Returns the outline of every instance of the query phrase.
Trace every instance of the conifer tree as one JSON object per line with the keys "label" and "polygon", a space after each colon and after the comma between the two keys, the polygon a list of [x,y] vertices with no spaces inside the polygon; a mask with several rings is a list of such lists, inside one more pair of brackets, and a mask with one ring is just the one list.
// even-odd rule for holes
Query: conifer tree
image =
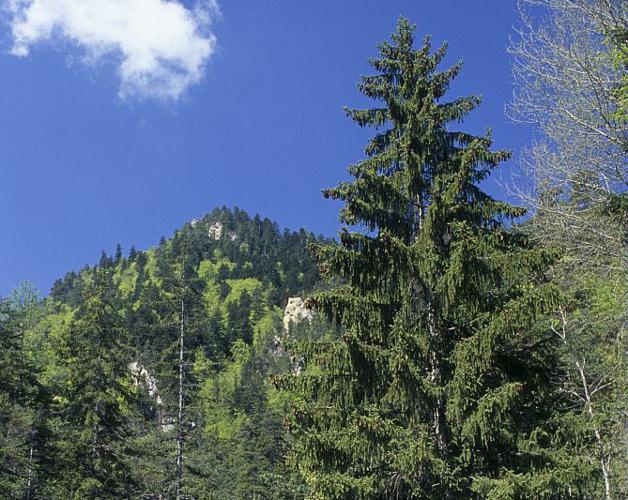
{"label": "conifer tree", "polygon": [[62,433],[63,470],[58,480],[65,498],[128,498],[133,490],[134,482],[129,460],[129,451],[126,445],[129,434],[128,412],[132,402],[127,365],[129,360],[127,332],[123,326],[123,319],[117,306],[114,287],[111,281],[111,269],[94,269],[83,292],[83,301],[69,329],[59,348],[59,357],[67,374],[60,409],[64,427]]}
{"label": "conifer tree", "polygon": [[312,247],[323,274],[339,286],[312,296],[310,304],[345,328],[341,341],[302,342],[297,350],[306,367],[301,374],[277,378],[276,384],[299,394],[289,424],[293,437],[292,460],[311,487],[311,498],[383,499],[396,498],[582,498],[591,466],[573,449],[565,426],[570,417],[551,379],[558,374],[556,337],[542,318],[556,304],[558,293],[546,276],[553,256],[547,251],[530,247],[523,236],[507,228],[524,210],[493,198],[479,187],[492,170],[511,155],[506,151],[492,151],[490,134],[475,136],[452,128],[481,103],[477,95],[444,101],[449,85],[461,70],[461,63],[439,71],[447,46],[432,51],[428,38],[420,49],[414,49],[414,27],[401,18],[391,41],[379,45],[379,57],[370,61],[377,74],[363,77],[358,88],[366,96],[383,104],[370,109],[345,109],[357,125],[374,127],[377,132],[365,148],[366,159],[348,168],[353,179],[325,191],[325,197],[342,201],[340,245],[317,244]]}
{"label": "conifer tree", "polygon": [[119,264],[123,257],[123,254],[121,245],[118,243],[116,246],[116,248],[114,258],[114,264]]}
{"label": "conifer tree", "polygon": [[[28,322],[29,310],[39,308],[39,301],[34,294],[27,302],[20,302],[23,297],[14,293],[12,300],[0,299],[0,371],[3,375],[0,380],[0,498],[33,498],[40,493],[42,483],[49,474],[54,456],[49,445],[49,417],[50,395],[39,379],[39,370],[25,349],[23,335]],[[20,290],[25,290],[24,284]]]}

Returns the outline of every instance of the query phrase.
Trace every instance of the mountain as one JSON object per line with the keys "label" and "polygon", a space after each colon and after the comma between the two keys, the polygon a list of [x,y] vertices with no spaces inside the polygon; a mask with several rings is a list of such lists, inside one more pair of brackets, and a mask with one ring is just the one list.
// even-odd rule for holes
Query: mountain
{"label": "mountain", "polygon": [[[292,396],[276,391],[269,382],[270,376],[298,369],[299,361],[289,357],[285,344],[293,339],[331,334],[332,329],[306,309],[301,298],[319,284],[318,268],[307,250],[308,243],[325,240],[305,230],[281,231],[276,223],[258,215],[251,217],[244,210],[221,208],[189,223],[146,252],[132,248],[126,256],[119,246],[112,257],[103,252],[98,265],[67,274],[53,285],[50,296],[35,305],[24,335],[25,355],[34,363],[39,385],[48,389],[50,398],[46,445],[59,454],[58,471],[43,462],[12,465],[20,478],[3,490],[8,497],[24,490],[27,478],[36,497],[70,497],[93,486],[94,477],[66,480],[64,471],[73,467],[66,451],[74,446],[69,422],[76,414],[68,406],[85,395],[80,390],[94,381],[77,382],[69,357],[80,358],[89,350],[110,332],[101,332],[92,337],[80,337],[89,315],[85,305],[93,296],[94,282],[104,281],[106,290],[101,297],[110,307],[126,369],[117,386],[121,388],[116,400],[126,428],[124,438],[112,441],[111,447],[125,461],[126,493],[139,498],[169,498],[180,486],[182,497],[231,499],[254,498],[299,498],[305,490],[283,461],[288,437],[282,424]],[[108,421],[96,413],[101,427],[96,426],[95,436],[103,436]],[[98,364],[96,359],[87,359],[85,371]],[[177,456],[182,457],[182,467],[177,468]],[[69,396],[68,385],[78,390]]]}

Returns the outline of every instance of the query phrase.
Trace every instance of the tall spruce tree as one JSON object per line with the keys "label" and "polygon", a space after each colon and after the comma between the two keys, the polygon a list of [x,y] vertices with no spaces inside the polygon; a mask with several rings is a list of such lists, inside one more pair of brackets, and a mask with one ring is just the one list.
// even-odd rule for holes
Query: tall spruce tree
{"label": "tall spruce tree", "polygon": [[444,101],[445,92],[462,67],[460,62],[441,72],[438,68],[446,52],[446,45],[432,52],[428,38],[420,49],[414,49],[414,27],[401,18],[391,41],[379,45],[379,57],[370,61],[377,74],[363,77],[358,87],[363,94],[382,103],[381,107],[345,110],[358,125],[375,127],[377,132],[366,148],[366,159],[348,168],[353,179],[324,192],[326,197],[342,201],[340,245],[313,245],[322,273],[340,285],[312,296],[310,304],[345,328],[341,342],[304,342],[297,348],[306,368],[301,374],[276,379],[277,385],[294,390],[299,395],[289,422],[293,437],[292,460],[311,487],[311,498],[387,499],[392,498],[581,498],[590,472],[590,464],[569,445],[568,412],[551,378],[558,376],[556,338],[543,316],[555,305],[558,295],[546,275],[553,256],[546,251],[530,247],[523,236],[508,230],[509,222],[523,215],[525,210],[494,199],[478,186],[497,165],[511,156],[508,151],[492,151],[490,134],[476,136],[451,129],[481,102],[477,95]]}
{"label": "tall spruce tree", "polygon": [[58,354],[66,374],[63,393],[60,402],[60,414],[63,424],[59,446],[62,451],[62,467],[57,483],[59,487],[58,496],[66,498],[129,498],[134,489],[135,483],[130,464],[127,442],[129,435],[128,412],[132,405],[133,398],[127,365],[129,358],[127,333],[118,307],[115,289],[111,281],[111,269],[98,268],[86,280],[81,304],[65,338],[61,342]]}

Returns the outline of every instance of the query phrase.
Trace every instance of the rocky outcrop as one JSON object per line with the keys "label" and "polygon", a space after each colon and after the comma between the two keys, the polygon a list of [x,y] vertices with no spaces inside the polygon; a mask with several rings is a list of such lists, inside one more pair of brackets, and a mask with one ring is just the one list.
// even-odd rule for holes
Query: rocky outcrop
{"label": "rocky outcrop", "polygon": [[304,320],[312,321],[313,317],[313,313],[311,309],[307,308],[305,301],[299,297],[293,297],[288,299],[287,305],[284,311],[283,324],[285,333],[289,333],[291,325],[295,325],[298,324]]}
{"label": "rocky outcrop", "polygon": [[129,363],[128,368],[132,375],[135,387],[140,386],[146,388],[148,394],[155,402],[158,407],[164,404],[159,394],[156,380],[144,366],[137,362]]}
{"label": "rocky outcrop", "polygon": [[208,232],[209,237],[214,239],[215,240],[220,240],[222,236],[223,229],[223,225],[219,222],[217,221],[210,226]]}
{"label": "rocky outcrop", "polygon": [[[279,356],[286,352],[283,341],[290,338],[291,334],[291,330],[294,326],[306,321],[311,322],[313,318],[313,311],[307,307],[305,300],[299,297],[293,297],[288,299],[287,305],[284,311],[283,322],[283,335],[275,337],[275,354]],[[291,362],[293,374],[300,374],[303,368],[303,360],[293,353],[288,353]]]}
{"label": "rocky outcrop", "polygon": [[[141,387],[145,388],[149,396],[155,403],[155,409],[159,415],[161,415],[161,407],[163,407],[163,401],[159,393],[156,379],[143,365],[135,361],[128,364],[128,368],[133,378],[133,382],[136,387]],[[159,417],[161,428],[163,432],[171,432],[175,427],[173,419],[162,416]]]}

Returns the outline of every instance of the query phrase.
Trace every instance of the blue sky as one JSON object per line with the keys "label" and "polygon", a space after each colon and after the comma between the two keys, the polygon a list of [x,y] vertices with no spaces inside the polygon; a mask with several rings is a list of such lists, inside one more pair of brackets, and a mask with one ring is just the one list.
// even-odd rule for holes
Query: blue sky
{"label": "blue sky", "polygon": [[[186,222],[220,205],[237,206],[273,219],[292,230],[304,226],[317,233],[336,234],[338,205],[322,198],[320,190],[346,177],[346,165],[360,159],[367,134],[344,117],[341,106],[365,104],[355,89],[359,75],[369,72],[366,57],[376,55],[376,45],[390,35],[401,13],[417,24],[418,39],[429,32],[436,44],[449,40],[449,62],[464,58],[465,67],[449,96],[473,92],[484,95],[484,103],[463,126],[477,133],[491,126],[497,146],[514,149],[515,155],[530,138],[530,130],[509,124],[503,110],[512,93],[507,43],[517,19],[514,0],[320,0],[316,2],[288,0],[222,0],[218,5],[183,3],[169,13],[160,12],[164,0],[138,2],[155,9],[147,13],[140,8],[119,11],[115,1],[108,12],[84,11],[93,0],[60,0],[64,13],[45,9],[49,0],[21,0],[19,11],[4,11],[0,34],[0,232],[0,293],[5,293],[25,278],[44,291],[63,273],[98,261],[101,249],[112,252],[118,242],[124,247],[148,248]],[[495,181],[487,185],[494,194],[503,196]],[[144,33],[139,44],[128,30]],[[74,24],[59,25],[58,19],[74,19]],[[34,4],[40,11],[26,11]]]}

